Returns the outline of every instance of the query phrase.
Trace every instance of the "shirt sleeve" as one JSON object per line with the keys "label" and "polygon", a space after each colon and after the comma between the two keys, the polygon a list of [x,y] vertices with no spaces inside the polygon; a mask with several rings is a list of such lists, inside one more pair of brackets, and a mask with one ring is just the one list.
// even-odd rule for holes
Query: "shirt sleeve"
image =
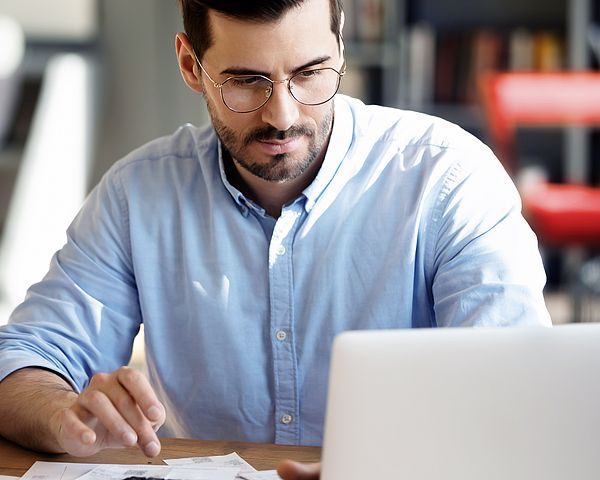
{"label": "shirt sleeve", "polygon": [[433,230],[431,251],[432,291],[435,319],[438,326],[500,326],[530,324],[551,325],[550,317],[545,305],[543,293],[546,278],[535,235],[523,217],[521,211],[521,200],[512,181],[489,149],[483,146],[468,153],[451,167],[444,179],[438,200],[431,219]]}
{"label": "shirt sleeve", "polygon": [[113,167],[92,192],[67,232],[67,243],[52,258],[49,270],[43,280],[30,288],[23,303],[15,309],[7,325],[0,327],[0,380],[17,369],[36,366],[52,370],[64,377],[78,392],[84,388],[93,374],[102,371],[112,371],[128,362],[131,355],[133,339],[139,329],[141,318],[137,291],[132,267],[127,218],[128,214],[123,192],[118,181],[118,174]]}

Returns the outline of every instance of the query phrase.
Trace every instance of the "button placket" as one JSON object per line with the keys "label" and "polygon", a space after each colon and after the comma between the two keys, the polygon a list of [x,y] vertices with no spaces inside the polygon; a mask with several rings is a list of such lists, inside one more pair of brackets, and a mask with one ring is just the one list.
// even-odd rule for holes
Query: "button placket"
{"label": "button placket", "polygon": [[297,364],[293,334],[293,273],[292,250],[296,224],[300,213],[294,211],[292,206],[284,209],[274,228],[269,251],[269,275],[270,289],[272,346],[274,367],[275,409],[275,443],[293,444],[299,442],[299,426],[297,420],[298,401],[297,382]]}

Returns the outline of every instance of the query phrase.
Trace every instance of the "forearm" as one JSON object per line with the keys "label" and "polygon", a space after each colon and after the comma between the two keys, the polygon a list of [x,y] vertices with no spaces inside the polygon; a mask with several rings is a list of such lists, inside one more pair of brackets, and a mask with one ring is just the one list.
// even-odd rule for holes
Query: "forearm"
{"label": "forearm", "polygon": [[0,382],[0,435],[26,447],[36,450],[58,453],[62,451],[57,441],[57,425],[53,427],[52,420],[60,410],[67,408],[75,402],[77,395],[66,381],[52,372],[37,368],[26,368],[13,373]]}

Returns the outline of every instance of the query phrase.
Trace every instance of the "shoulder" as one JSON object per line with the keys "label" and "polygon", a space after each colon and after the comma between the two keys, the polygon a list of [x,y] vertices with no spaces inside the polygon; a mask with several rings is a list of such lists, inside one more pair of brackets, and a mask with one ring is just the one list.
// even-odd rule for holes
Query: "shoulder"
{"label": "shoulder", "polygon": [[418,112],[375,105],[366,105],[359,100],[342,96],[339,103],[347,110],[352,121],[353,138],[351,151],[366,164],[383,162],[395,164],[402,171],[418,172],[422,175],[448,180],[450,175],[456,182],[460,178],[482,169],[496,172],[504,172],[503,168],[489,147],[476,137],[459,126],[441,118]]}
{"label": "shoulder", "polygon": [[371,142],[386,142],[396,145],[403,150],[407,148],[428,148],[434,150],[489,150],[480,140],[457,125],[441,118],[427,114],[413,111],[375,105],[367,105],[357,99],[341,96],[342,100],[350,109],[354,123],[354,135],[356,141]]}
{"label": "shoulder", "polygon": [[199,172],[205,169],[216,168],[217,158],[217,142],[212,125],[200,128],[187,124],[178,128],[173,134],[158,138],[134,150],[123,158],[117,161],[108,171],[106,177],[118,177],[123,180],[149,175],[155,178],[159,178],[163,175],[176,172],[184,176]]}

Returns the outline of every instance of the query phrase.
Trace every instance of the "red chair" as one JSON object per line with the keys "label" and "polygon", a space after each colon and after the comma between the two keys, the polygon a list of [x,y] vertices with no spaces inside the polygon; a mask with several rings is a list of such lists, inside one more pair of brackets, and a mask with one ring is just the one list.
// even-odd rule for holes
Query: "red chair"
{"label": "red chair", "polygon": [[[518,127],[529,127],[584,126],[600,127],[600,73],[590,72],[506,72],[488,74],[481,78],[480,90],[492,143],[498,156],[510,174],[515,176],[519,170],[515,145],[515,132]],[[524,214],[538,236],[540,243],[545,246],[562,248],[581,247],[592,250],[600,247],[600,188],[586,185],[569,183],[559,184],[541,181],[521,191]],[[574,311],[576,321],[580,313]]]}

